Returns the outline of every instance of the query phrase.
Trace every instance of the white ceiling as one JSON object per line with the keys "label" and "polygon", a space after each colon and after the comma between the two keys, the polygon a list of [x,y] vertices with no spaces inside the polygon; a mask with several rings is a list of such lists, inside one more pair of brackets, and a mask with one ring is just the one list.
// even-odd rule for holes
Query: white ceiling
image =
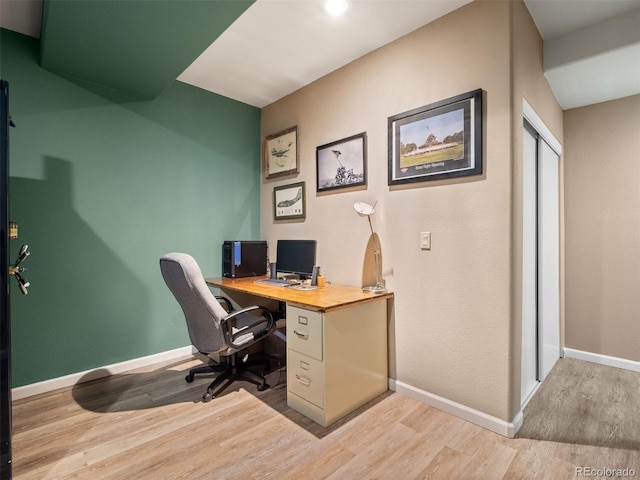
{"label": "white ceiling", "polygon": [[267,105],[370,52],[466,4],[471,0],[353,0],[348,11],[342,17],[333,17],[324,11],[321,0],[258,0],[228,29],[178,78],[182,81],[260,107]]}
{"label": "white ceiling", "polygon": [[[177,78],[184,82],[259,107],[267,105],[356,59],[466,4],[471,0],[354,0],[344,17],[332,18],[321,9],[321,0],[258,0]],[[524,0],[545,42],[545,73],[562,108],[567,109],[640,93],[640,0]],[[39,38],[42,0],[0,0],[0,26]]]}
{"label": "white ceiling", "polygon": [[640,8],[640,0],[524,0],[526,5],[534,20],[542,37],[546,40],[550,40],[578,29],[598,23],[604,20],[635,9]]}
{"label": "white ceiling", "polygon": [[640,94],[640,0],[524,0],[544,40],[544,71],[559,104],[565,110],[619,98]]}

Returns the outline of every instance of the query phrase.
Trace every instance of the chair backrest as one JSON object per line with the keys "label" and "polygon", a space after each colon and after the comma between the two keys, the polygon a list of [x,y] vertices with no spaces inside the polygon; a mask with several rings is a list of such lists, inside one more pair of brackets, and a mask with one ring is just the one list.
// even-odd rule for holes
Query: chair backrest
{"label": "chair backrest", "polygon": [[163,256],[160,260],[161,272],[166,284],[180,305],[184,313],[190,339],[193,345],[199,351],[206,354],[215,353],[228,349],[219,323],[227,314],[207,285],[196,261],[190,255],[183,253],[170,253]]}

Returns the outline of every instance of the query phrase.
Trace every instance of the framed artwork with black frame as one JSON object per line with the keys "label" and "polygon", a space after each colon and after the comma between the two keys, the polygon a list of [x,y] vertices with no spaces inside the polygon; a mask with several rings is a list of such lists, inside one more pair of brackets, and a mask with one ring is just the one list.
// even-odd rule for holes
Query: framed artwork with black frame
{"label": "framed artwork with black frame", "polygon": [[483,174],[482,112],[482,90],[478,89],[470,92],[392,116],[388,118],[388,184],[393,185]]}
{"label": "framed artwork with black frame", "polygon": [[297,126],[295,126],[266,137],[264,144],[265,172],[265,177],[268,178],[299,172],[298,135]]}
{"label": "framed artwork with black frame", "polygon": [[343,139],[320,146],[316,148],[316,168],[317,192],[360,186],[366,185],[366,133],[364,132]]}
{"label": "framed artwork with black frame", "polygon": [[273,196],[273,202],[274,220],[297,219],[306,219],[305,196],[305,182],[299,182],[297,183],[274,187]]}

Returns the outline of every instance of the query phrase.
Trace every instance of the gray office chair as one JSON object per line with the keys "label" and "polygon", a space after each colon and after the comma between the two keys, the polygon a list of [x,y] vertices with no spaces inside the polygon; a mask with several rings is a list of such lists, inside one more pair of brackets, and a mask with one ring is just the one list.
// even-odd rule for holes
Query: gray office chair
{"label": "gray office chair", "polygon": [[[169,253],[160,258],[160,267],[163,278],[184,312],[190,339],[194,347],[201,353],[207,355],[216,354],[225,359],[225,363],[202,366],[191,369],[185,380],[192,383],[196,374],[220,372],[202,396],[205,403],[224,391],[235,380],[245,380],[257,385],[258,390],[262,391],[269,387],[264,377],[265,370],[268,366],[268,360],[247,360],[248,356],[244,355],[244,361],[238,357],[238,353],[275,331],[276,324],[270,311],[260,306],[253,306],[234,311],[230,301],[223,297],[216,297],[208,287],[198,265],[191,255],[181,253]],[[262,375],[257,374],[247,368],[256,365],[263,365]],[[227,309],[223,308],[220,301],[225,303]]]}

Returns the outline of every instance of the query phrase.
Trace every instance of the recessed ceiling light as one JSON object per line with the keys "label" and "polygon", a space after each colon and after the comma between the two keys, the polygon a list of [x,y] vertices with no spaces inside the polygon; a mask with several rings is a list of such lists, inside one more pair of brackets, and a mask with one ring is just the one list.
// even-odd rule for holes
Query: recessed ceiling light
{"label": "recessed ceiling light", "polygon": [[331,15],[336,16],[345,13],[349,6],[349,0],[325,0],[323,1],[325,11]]}

